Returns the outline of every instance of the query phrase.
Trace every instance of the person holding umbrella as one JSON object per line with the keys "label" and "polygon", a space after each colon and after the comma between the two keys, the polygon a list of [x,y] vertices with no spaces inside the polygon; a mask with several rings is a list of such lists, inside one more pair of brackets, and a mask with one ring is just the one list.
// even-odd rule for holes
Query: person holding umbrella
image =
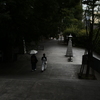
{"label": "person holding umbrella", "polygon": [[31,60],[32,71],[35,71],[36,69],[36,65],[38,61],[36,56],[37,55],[33,54],[32,53]]}

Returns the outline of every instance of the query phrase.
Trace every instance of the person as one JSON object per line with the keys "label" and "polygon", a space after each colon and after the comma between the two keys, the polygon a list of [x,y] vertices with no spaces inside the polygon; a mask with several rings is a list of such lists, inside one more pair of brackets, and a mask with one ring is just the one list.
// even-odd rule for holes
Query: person
{"label": "person", "polygon": [[44,53],[41,59],[42,63],[42,67],[41,71],[44,72],[42,71],[46,70],[47,66],[47,58],[45,54],[46,53]]}
{"label": "person", "polygon": [[36,65],[38,61],[36,55],[34,53],[31,57],[31,59],[32,71],[35,71],[36,69]]}

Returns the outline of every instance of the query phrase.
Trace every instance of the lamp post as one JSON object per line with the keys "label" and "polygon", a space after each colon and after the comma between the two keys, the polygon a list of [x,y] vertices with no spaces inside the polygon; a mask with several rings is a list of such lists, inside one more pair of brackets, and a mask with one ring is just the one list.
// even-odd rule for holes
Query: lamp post
{"label": "lamp post", "polygon": [[68,61],[72,62],[71,56],[72,57],[73,57],[72,46],[72,42],[71,38],[72,40],[72,35],[71,34],[67,37],[69,38],[67,50],[66,55],[66,57],[69,57]]}

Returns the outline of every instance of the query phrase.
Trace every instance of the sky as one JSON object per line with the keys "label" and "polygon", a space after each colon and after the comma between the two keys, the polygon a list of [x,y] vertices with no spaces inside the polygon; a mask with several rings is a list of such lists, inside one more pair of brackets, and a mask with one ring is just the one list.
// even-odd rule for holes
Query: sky
{"label": "sky", "polygon": [[[97,3],[95,4],[98,4],[98,7],[95,7],[95,10],[97,10],[99,6],[99,10],[100,8],[100,0],[95,2]],[[83,4],[83,9],[85,10],[87,6],[86,4]]]}

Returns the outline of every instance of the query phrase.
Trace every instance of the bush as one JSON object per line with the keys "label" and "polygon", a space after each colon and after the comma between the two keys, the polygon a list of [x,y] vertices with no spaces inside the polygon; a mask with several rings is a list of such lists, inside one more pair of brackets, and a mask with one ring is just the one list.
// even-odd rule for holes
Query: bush
{"label": "bush", "polygon": [[[64,30],[63,34],[66,40],[66,36],[69,36],[70,34],[74,37],[72,37],[72,41],[75,46],[83,47],[84,48],[88,47],[88,35],[86,33],[86,29],[80,29],[76,26],[74,25],[70,26],[72,27],[66,28],[66,30]],[[95,43],[94,45],[95,47],[94,46],[94,51],[98,53],[99,55],[100,53],[100,36],[99,34],[98,39]],[[94,41],[96,34],[98,30],[96,28],[94,31],[93,38]],[[100,30],[99,33],[100,35]]]}
{"label": "bush", "polygon": [[73,36],[72,41],[75,46],[78,46],[85,47],[86,43],[87,36],[86,35],[86,30],[85,29],[81,29],[81,30],[76,27],[78,26],[72,26],[69,28],[65,28],[67,29],[63,32],[64,34],[63,33],[64,37],[65,37],[71,34]]}
{"label": "bush", "polygon": [[[97,37],[97,38],[94,45],[94,51],[99,54],[100,54],[100,30]],[[95,37],[92,39],[95,39],[96,35],[98,30],[96,29],[95,28],[94,33],[93,37]]]}

